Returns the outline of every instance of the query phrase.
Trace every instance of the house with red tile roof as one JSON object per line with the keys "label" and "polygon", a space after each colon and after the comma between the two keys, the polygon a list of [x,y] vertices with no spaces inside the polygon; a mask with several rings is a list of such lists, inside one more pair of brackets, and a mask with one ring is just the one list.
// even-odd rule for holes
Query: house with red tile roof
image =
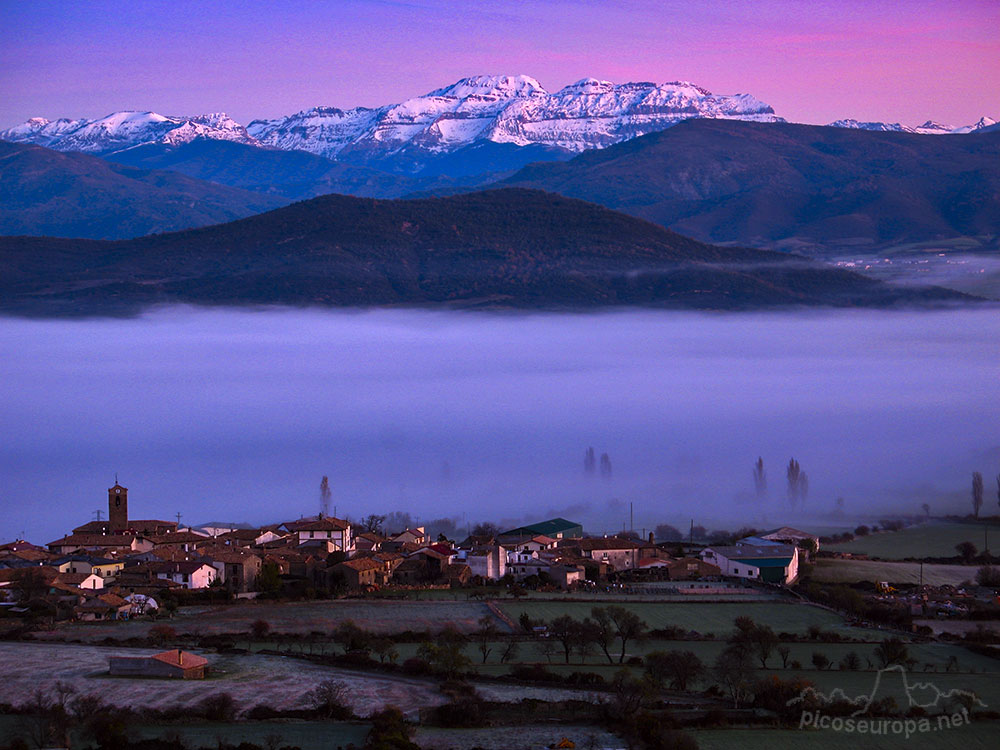
{"label": "house with red tile roof", "polygon": [[160,677],[178,679],[204,679],[208,663],[207,658],[177,648],[146,657],[109,657],[109,674],[127,677]]}

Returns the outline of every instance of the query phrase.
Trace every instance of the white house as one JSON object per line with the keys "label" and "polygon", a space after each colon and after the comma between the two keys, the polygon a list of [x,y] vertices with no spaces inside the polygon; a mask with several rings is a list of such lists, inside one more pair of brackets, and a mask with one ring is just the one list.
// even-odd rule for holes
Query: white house
{"label": "white house", "polygon": [[330,517],[297,522],[288,525],[293,532],[297,534],[299,544],[322,542],[327,542],[331,551],[341,551],[346,552],[353,549],[353,542],[350,523],[344,520]]}
{"label": "white house", "polygon": [[507,564],[507,552],[502,546],[495,545],[488,547],[483,547],[470,550],[459,550],[456,557],[456,561],[461,561],[468,565],[472,576],[479,576],[485,579],[498,580],[506,574]]}
{"label": "white house", "polygon": [[799,552],[798,547],[783,545],[754,546],[747,544],[733,546],[714,546],[703,549],[701,555],[703,561],[718,566],[723,576],[730,576],[765,582],[791,584],[798,576]]}
{"label": "white house", "polygon": [[158,579],[172,580],[184,588],[193,589],[199,589],[208,587],[214,582],[218,574],[216,568],[206,562],[192,561],[166,561],[157,563],[150,563],[150,568]]}
{"label": "white house", "polygon": [[91,573],[79,583],[79,588],[93,590],[104,589],[105,579],[95,573]]}

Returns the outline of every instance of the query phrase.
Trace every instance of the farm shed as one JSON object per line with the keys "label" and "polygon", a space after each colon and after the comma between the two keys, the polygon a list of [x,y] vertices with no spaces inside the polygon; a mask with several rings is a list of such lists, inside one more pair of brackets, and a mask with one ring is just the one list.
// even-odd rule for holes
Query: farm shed
{"label": "farm shed", "polygon": [[109,671],[111,675],[134,677],[159,677],[179,679],[204,679],[208,660],[195,654],[177,649],[173,649],[152,656],[144,657],[109,657]]}

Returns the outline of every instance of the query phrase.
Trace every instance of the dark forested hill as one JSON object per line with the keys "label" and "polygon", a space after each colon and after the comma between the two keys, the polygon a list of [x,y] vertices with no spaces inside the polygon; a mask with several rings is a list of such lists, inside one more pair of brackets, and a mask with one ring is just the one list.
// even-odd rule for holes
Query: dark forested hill
{"label": "dark forested hill", "polygon": [[118,242],[75,241],[46,238],[0,238],[0,308],[24,314],[88,314],[129,313],[153,303],[335,305],[480,305],[533,308],[645,305],[708,308],[741,308],[782,305],[870,305],[961,298],[943,290],[899,290],[849,272],[776,253],[705,245],[646,222],[588,203],[536,191],[510,189],[445,198],[401,201],[325,196],[227,224]]}
{"label": "dark forested hill", "polygon": [[1000,236],[1000,133],[936,136],[775,123],[759,123],[694,118],[662,132],[647,135],[601,150],[589,151],[567,162],[530,165],[498,185],[537,188],[591,201],[646,219],[707,242],[737,243],[758,247],[811,248],[871,247],[954,238]]}
{"label": "dark forested hill", "polygon": [[229,221],[271,209],[284,204],[286,200],[202,181],[172,172],[144,170],[110,163],[96,157],[78,153],[62,153],[38,146],[0,141],[0,234],[118,239],[172,231]]}

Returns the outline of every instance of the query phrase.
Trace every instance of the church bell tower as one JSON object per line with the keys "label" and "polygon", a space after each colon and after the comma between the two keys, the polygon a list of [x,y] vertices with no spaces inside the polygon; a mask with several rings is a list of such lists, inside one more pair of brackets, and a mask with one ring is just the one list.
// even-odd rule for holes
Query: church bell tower
{"label": "church bell tower", "polygon": [[128,527],[127,488],[121,486],[116,480],[115,485],[108,490],[109,495],[108,516],[109,522],[108,526],[111,533],[120,533],[126,531]]}

